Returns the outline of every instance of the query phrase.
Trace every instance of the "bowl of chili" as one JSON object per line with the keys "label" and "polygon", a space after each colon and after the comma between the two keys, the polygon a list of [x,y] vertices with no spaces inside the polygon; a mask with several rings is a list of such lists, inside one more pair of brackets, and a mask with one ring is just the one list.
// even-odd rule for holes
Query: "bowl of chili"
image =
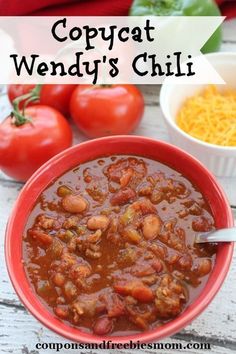
{"label": "bowl of chili", "polygon": [[233,243],[197,247],[193,242],[195,233],[233,226],[233,219],[230,207],[223,191],[213,175],[197,160],[182,150],[167,143],[137,136],[117,136],[98,139],[80,144],[64,151],[43,165],[27,182],[20,193],[8,222],[6,231],[5,254],[9,275],[16,292],[25,307],[46,327],[73,341],[99,343],[105,340],[122,343],[133,341],[149,342],[169,336],[181,330],[200,314],[212,300],[220,288],[227,274],[231,261],[233,249]]}

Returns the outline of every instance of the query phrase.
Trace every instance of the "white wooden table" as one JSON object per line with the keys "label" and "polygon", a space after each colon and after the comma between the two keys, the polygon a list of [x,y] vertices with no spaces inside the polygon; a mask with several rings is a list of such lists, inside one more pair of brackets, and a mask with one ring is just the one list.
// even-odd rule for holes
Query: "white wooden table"
{"label": "white wooden table", "polygon": [[[42,326],[33,316],[31,316],[21,304],[14,291],[8,277],[4,259],[4,235],[6,223],[13,205],[23,185],[12,180],[0,173],[0,354],[8,353],[21,354],[31,354],[52,353],[56,351],[52,350],[37,350],[34,345],[38,342],[59,342],[63,343],[68,342]],[[228,277],[220,291],[214,300],[202,315],[196,319],[193,323],[180,332],[170,338],[166,338],[163,342],[167,343],[180,342],[184,345],[188,342],[207,342],[211,344],[211,353],[218,354],[231,354],[236,353],[236,256],[233,261]],[[141,125],[134,134],[147,136],[168,141],[168,136],[163,122],[158,100],[159,86],[142,86],[141,89],[144,93],[146,105],[145,115]],[[227,51],[236,51],[236,20],[229,21],[224,24],[224,41],[222,50]],[[236,216],[236,178],[218,178],[224,188],[227,194],[235,216]],[[2,119],[8,114],[10,108],[6,96],[3,95],[0,99],[0,119]],[[208,351],[191,349],[193,350],[180,350],[181,353],[208,353]],[[77,143],[86,139],[75,132],[74,137],[74,142]],[[66,350],[59,352],[64,354],[69,353],[82,353],[82,351],[70,350]],[[121,353],[125,354],[141,352],[141,351],[119,351]],[[174,350],[159,351],[168,354],[177,352]],[[91,354],[97,354],[103,351],[85,351]],[[151,354],[157,353],[156,351],[149,350],[144,353]],[[113,350],[109,352],[116,354],[118,351]]]}

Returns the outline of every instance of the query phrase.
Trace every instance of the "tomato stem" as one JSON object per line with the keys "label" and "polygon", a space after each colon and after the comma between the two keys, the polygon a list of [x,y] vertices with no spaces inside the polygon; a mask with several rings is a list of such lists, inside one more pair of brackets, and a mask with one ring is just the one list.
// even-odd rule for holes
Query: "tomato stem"
{"label": "tomato stem", "polygon": [[112,84],[100,84],[99,86],[103,88],[108,88],[112,87]]}
{"label": "tomato stem", "polygon": [[[31,102],[35,102],[39,101],[40,97],[40,94],[42,86],[41,84],[38,84],[28,93],[20,96],[13,100],[13,109],[11,113],[12,121],[12,123],[16,125],[16,126],[20,126],[24,124],[32,121],[30,117],[26,117],[25,114],[25,110],[29,103]],[[18,107],[22,101],[25,101],[22,110]]]}

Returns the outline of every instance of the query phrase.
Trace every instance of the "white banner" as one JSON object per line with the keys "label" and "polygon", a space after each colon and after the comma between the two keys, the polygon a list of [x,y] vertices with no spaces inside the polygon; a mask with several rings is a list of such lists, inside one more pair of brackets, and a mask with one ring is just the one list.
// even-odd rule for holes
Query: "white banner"
{"label": "white banner", "polygon": [[59,83],[68,84],[75,83],[112,84],[120,83],[147,84],[155,84],[162,83],[165,78],[180,83],[213,83],[218,84],[224,82],[200,51],[205,43],[223,21],[224,17],[162,17],[153,16],[149,17],[0,17],[0,51],[1,55],[0,84],[21,83]]}

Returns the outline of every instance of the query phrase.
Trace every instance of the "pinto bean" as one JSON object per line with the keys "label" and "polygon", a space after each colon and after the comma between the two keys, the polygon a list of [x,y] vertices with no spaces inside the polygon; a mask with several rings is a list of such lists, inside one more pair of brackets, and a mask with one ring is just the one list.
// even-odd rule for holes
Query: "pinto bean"
{"label": "pinto bean", "polygon": [[186,254],[182,256],[178,259],[178,265],[181,270],[189,270],[190,272],[192,265],[192,259],[190,255],[188,254]]}
{"label": "pinto bean", "polygon": [[103,230],[107,229],[107,228],[109,224],[110,220],[107,216],[103,215],[99,215],[97,216],[93,216],[90,218],[89,219],[87,223],[87,227],[91,230],[99,230],[97,229]]}
{"label": "pinto bean", "polygon": [[104,335],[110,333],[112,330],[113,325],[113,321],[107,317],[102,317],[97,320],[93,328],[93,329],[94,334],[100,335]]}
{"label": "pinto bean", "polygon": [[56,286],[61,287],[64,285],[65,281],[65,276],[61,273],[56,273],[53,277],[53,281]]}
{"label": "pinto bean", "polygon": [[212,263],[210,259],[200,259],[198,262],[196,269],[197,274],[201,277],[206,275],[210,272],[212,267]]}
{"label": "pinto bean", "polygon": [[63,197],[69,194],[72,194],[72,190],[67,186],[65,185],[61,185],[63,186],[59,186],[57,190],[57,194],[59,197]]}
{"label": "pinto bean", "polygon": [[161,223],[160,218],[156,215],[149,215],[144,218],[143,223],[142,229],[144,238],[147,239],[155,239],[160,232],[161,228]]}
{"label": "pinto bean", "polygon": [[69,194],[62,198],[62,206],[64,210],[70,213],[80,213],[84,212],[87,208],[88,207],[88,203],[85,198],[81,197],[82,196]]}

